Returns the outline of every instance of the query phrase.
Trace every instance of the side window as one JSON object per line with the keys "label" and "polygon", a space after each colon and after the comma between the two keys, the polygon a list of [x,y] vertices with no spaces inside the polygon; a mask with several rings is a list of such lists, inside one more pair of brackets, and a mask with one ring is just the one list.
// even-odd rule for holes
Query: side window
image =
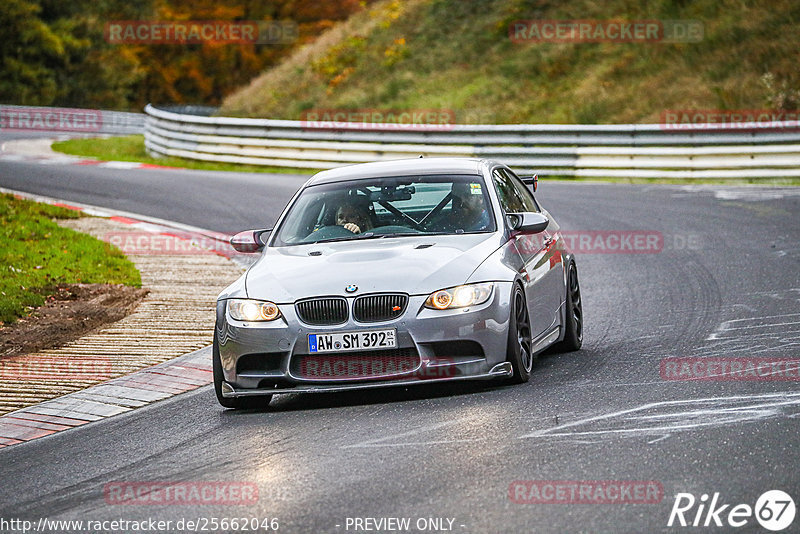
{"label": "side window", "polygon": [[506,176],[513,186],[524,207],[525,207],[524,211],[531,212],[540,212],[541,210],[533,195],[526,185],[512,172],[506,169],[499,169],[500,172]]}
{"label": "side window", "polygon": [[508,213],[529,212],[538,212],[540,211],[533,198],[522,183],[517,179],[513,178],[503,169],[498,169],[493,172],[493,181],[495,182],[500,204],[504,212]]}

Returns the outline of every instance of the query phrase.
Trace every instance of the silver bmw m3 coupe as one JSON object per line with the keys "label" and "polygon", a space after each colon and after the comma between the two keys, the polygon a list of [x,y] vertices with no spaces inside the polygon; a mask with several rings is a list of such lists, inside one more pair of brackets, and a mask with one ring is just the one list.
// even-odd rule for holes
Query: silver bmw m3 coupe
{"label": "silver bmw m3 coupe", "polygon": [[535,200],[536,178],[521,180],[508,167],[494,161],[456,158],[424,158],[353,165],[317,173],[298,190],[272,228],[240,232],[231,241],[236,251],[260,253],[258,261],[218,296],[213,350],[214,387],[220,404],[231,409],[267,404],[274,393],[323,392],[436,383],[458,380],[501,380],[519,383],[528,381],[537,354],[554,345],[566,352],[581,348],[583,319],[577,269],[573,255],[566,249],[555,219]]}

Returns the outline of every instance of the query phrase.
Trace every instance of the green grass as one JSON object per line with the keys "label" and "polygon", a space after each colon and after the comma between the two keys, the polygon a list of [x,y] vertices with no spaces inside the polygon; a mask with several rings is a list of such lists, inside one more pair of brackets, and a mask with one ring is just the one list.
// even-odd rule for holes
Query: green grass
{"label": "green grass", "polygon": [[55,292],[56,287],[61,284],[84,283],[124,284],[141,288],[141,281],[139,272],[120,250],[91,236],[58,226],[54,220],[81,217],[79,212],[45,204],[20,199],[4,193],[0,198],[0,271],[0,323],[10,323],[30,313],[33,308],[43,305],[47,297]]}
{"label": "green grass", "polygon": [[120,137],[74,139],[56,142],[52,146],[53,150],[76,156],[94,158],[104,161],[124,161],[198,170],[269,173],[312,174],[319,171],[308,169],[301,169],[213,162],[207,162],[174,157],[155,158],[148,155],[145,149],[143,135],[132,135]]}
{"label": "green grass", "polygon": [[[796,67],[800,40],[797,23],[800,18],[800,3],[786,0],[765,3],[752,0],[656,0],[649,2],[574,0],[543,2],[532,0],[384,0],[366,8],[225,99],[220,114],[279,119],[300,119],[304,110],[350,108],[407,109],[452,109],[459,123],[658,123],[665,110],[704,109],[775,109],[794,110],[800,107],[800,76]],[[527,19],[697,20],[704,24],[704,39],[695,43],[512,43],[507,32],[511,22]]]}

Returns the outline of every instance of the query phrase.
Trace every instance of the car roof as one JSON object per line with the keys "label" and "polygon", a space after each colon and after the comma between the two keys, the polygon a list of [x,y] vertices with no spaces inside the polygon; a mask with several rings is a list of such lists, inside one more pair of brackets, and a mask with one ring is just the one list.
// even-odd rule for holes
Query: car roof
{"label": "car roof", "polygon": [[416,175],[451,174],[467,174],[482,175],[485,168],[493,166],[495,162],[474,158],[453,158],[447,157],[437,158],[414,158],[350,165],[320,172],[312,177],[306,185],[314,185],[380,177]]}

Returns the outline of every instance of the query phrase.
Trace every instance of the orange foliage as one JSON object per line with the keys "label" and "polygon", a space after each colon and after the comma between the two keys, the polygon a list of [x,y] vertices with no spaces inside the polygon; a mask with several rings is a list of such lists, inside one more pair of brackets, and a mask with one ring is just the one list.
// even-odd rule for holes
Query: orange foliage
{"label": "orange foliage", "polygon": [[154,21],[292,21],[298,24],[299,38],[294,44],[229,44],[214,42],[188,44],[117,45],[127,53],[135,55],[146,74],[136,87],[132,98],[134,107],[150,102],[158,104],[179,104],[184,103],[216,105],[227,95],[276,63],[297,46],[316,38],[323,31],[363,7],[367,3],[360,0],[327,0],[323,2],[301,2],[294,0],[277,0],[267,3],[256,0],[244,0],[236,2],[220,0],[154,0]]}

